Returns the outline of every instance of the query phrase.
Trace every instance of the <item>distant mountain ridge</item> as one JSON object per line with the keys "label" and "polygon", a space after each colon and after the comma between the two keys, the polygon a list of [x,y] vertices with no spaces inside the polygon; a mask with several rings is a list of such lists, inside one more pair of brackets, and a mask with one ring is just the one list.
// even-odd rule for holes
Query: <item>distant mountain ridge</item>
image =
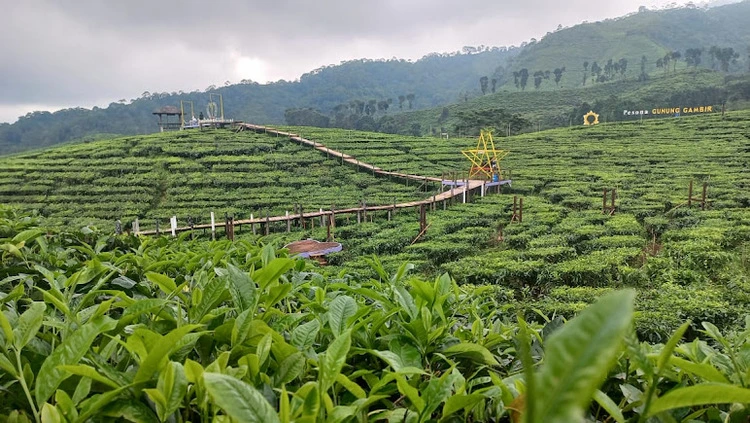
{"label": "distant mountain ridge", "polygon": [[115,102],[104,108],[85,109],[75,108],[54,112],[31,112],[11,125],[0,123],[0,154],[52,145],[101,133],[130,135],[158,132],[157,120],[151,113],[164,106],[180,106],[180,100],[193,101],[196,116],[205,109],[209,99],[208,92],[222,94],[227,117],[256,123],[273,124],[283,123],[285,110],[292,108],[313,108],[329,114],[336,106],[356,101],[368,101],[385,102],[390,111],[431,107],[456,101],[461,93],[474,89],[480,77],[491,73],[521,50],[516,47],[466,47],[463,52],[445,53],[432,53],[415,62],[403,60],[351,60],[338,65],[326,66],[302,75],[299,81],[282,81],[266,84],[260,84],[250,81],[222,87],[208,87],[205,92],[175,93],[146,92],[129,103]]}
{"label": "distant mountain ridge", "polygon": [[[692,68],[725,69],[724,75],[746,73],[750,65],[750,0],[709,8],[686,7],[666,10],[643,10],[623,17],[556,30],[519,48],[467,48],[463,53],[431,54],[416,62],[400,60],[356,60],[311,71],[295,82],[281,81],[269,84],[245,83],[187,93],[145,93],[129,104],[113,103],[106,108],[69,109],[53,113],[33,112],[11,125],[0,125],[0,154],[46,146],[100,134],[134,134],[155,132],[158,128],[152,112],[162,106],[179,104],[180,100],[192,100],[196,106],[196,114],[205,109],[209,91],[222,94],[227,117],[266,124],[319,122],[320,126],[356,127],[360,129],[410,133],[426,132],[428,128],[412,124],[406,129],[401,123],[401,113],[464,103],[471,98],[502,96],[502,92],[539,92],[575,89],[667,75],[688,69],[687,49],[701,49],[700,63]],[[711,51],[711,47],[731,49],[736,54],[723,65]],[[618,89],[633,84],[613,84],[607,95],[621,95]],[[574,108],[579,104],[550,104],[555,108]],[[564,122],[564,112],[559,117],[549,122]],[[594,75],[594,65],[599,68],[599,73]]]}

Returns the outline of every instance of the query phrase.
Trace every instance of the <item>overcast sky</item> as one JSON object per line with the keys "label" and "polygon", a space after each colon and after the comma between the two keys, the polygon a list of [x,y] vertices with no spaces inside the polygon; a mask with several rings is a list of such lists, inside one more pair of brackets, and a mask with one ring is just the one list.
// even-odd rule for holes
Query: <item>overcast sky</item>
{"label": "overcast sky", "polygon": [[302,74],[318,67],[356,58],[397,58],[417,59],[428,53],[456,51],[467,45],[508,46],[542,36],[558,27],[620,16],[637,10],[642,5],[653,9],[674,2],[661,0],[384,0],[374,1],[340,0],[297,1],[287,0],[212,1],[207,0],[0,0],[0,122],[12,122],[29,111],[79,107],[105,106],[114,101],[139,97],[145,91],[189,91],[246,79],[261,82],[297,79]]}

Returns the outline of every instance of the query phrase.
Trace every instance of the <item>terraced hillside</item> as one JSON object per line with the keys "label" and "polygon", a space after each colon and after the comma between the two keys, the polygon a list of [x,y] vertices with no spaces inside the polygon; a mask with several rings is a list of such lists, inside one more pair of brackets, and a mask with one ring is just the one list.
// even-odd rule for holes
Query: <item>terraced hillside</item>
{"label": "terraced hillside", "polygon": [[222,217],[225,212],[240,217],[282,214],[299,203],[309,210],[321,208],[354,206],[363,198],[370,204],[389,204],[396,201],[417,199],[424,195],[415,184],[408,185],[376,178],[366,173],[362,173],[285,139],[247,132],[236,134],[230,131],[204,132],[196,131],[121,138],[75,145],[0,158],[0,202],[28,210],[36,209],[52,223],[82,225],[92,223],[110,227],[117,218],[125,222],[138,217],[145,220],[140,227],[155,226],[154,219],[160,219],[164,228],[170,216],[175,215],[183,222],[190,215],[197,221],[206,222],[211,211]]}
{"label": "terraced hillside", "polygon": [[[502,163],[513,172],[513,187],[502,194],[476,198],[472,204],[457,204],[428,213],[429,229],[421,237],[415,216],[406,215],[388,223],[383,217],[373,223],[339,228],[337,235],[345,250],[330,261],[352,272],[375,276],[369,255],[377,254],[386,272],[392,272],[403,262],[414,263],[421,272],[432,274],[447,271],[461,283],[504,286],[508,298],[528,302],[549,314],[572,315],[602,293],[622,285],[639,287],[637,322],[656,341],[687,318],[725,325],[741,322],[750,300],[750,140],[747,130],[750,112],[728,113],[723,121],[719,115],[603,125],[541,132],[499,140],[499,146],[512,152]],[[298,133],[377,165],[439,175],[442,169],[466,166],[456,150],[469,144],[470,140],[408,139],[360,134],[305,128]],[[694,197],[700,197],[702,182],[707,182],[708,209],[686,206],[689,182],[694,180]],[[602,213],[603,189],[617,189],[616,212],[612,216]],[[524,197],[523,223],[511,223],[513,195]],[[294,235],[305,238],[312,233]]]}

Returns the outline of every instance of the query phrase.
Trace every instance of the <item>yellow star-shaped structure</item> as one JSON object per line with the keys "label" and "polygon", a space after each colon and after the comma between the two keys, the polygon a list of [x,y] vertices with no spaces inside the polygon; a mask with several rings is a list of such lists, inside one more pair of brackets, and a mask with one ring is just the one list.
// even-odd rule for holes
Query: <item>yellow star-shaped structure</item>
{"label": "yellow star-shaped structure", "polygon": [[480,135],[476,149],[468,150],[461,150],[462,154],[468,158],[472,163],[469,174],[469,179],[488,179],[492,180],[495,174],[501,180],[501,174],[499,162],[510,152],[496,149],[494,143],[490,130],[481,130]]}

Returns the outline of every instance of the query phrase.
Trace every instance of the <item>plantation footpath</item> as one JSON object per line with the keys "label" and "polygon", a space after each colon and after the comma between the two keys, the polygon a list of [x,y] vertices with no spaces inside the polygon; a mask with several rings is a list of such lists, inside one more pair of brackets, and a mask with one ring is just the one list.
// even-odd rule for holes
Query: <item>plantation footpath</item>
{"label": "plantation footpath", "polygon": [[[264,217],[236,220],[232,217],[226,221],[225,231],[229,237],[233,238],[234,226],[251,225],[254,235],[256,232],[254,225],[265,225],[265,234],[269,236],[271,223],[286,222],[288,232],[292,221],[299,221],[300,226],[305,226],[304,219],[311,219],[320,218],[321,225],[335,226],[335,215],[357,213],[359,219],[369,211],[374,212],[386,210],[391,214],[400,209],[420,207],[420,212],[423,217],[426,205],[434,208],[436,203],[442,202],[444,209],[446,201],[451,200],[458,196],[462,196],[464,204],[473,191],[480,191],[480,196],[493,187],[499,187],[506,184],[510,184],[511,180],[493,181],[479,180],[473,179],[453,180],[388,171],[361,161],[349,155],[331,149],[322,144],[303,138],[291,133],[281,131],[263,126],[242,123],[237,125],[238,131],[249,130],[273,136],[280,136],[305,145],[310,146],[329,157],[340,158],[341,164],[348,163],[363,171],[370,172],[375,176],[417,181],[423,184],[427,191],[429,182],[439,182],[442,190],[449,185],[451,189],[435,194],[430,198],[425,200],[385,205],[368,206],[363,203],[360,207],[331,210],[303,213],[301,209],[297,214],[287,212],[283,215]],[[217,229],[213,218],[211,223],[177,227],[176,220],[171,221],[171,231],[173,236],[181,232],[210,229],[214,235]],[[153,235],[160,234],[159,228],[141,232],[139,224],[136,220],[134,234]],[[314,227],[314,219],[310,223]]]}

